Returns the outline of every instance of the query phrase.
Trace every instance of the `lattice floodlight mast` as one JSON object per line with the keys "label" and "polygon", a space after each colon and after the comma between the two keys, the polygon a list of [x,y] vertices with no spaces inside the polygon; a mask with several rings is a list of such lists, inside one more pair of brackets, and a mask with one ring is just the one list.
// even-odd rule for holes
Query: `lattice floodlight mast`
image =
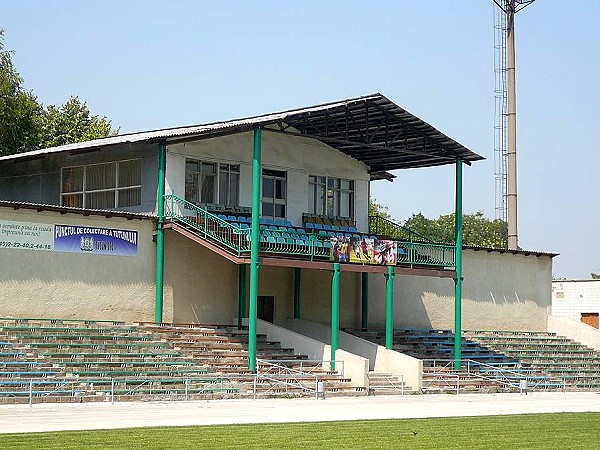
{"label": "lattice floodlight mast", "polygon": [[517,214],[517,179],[516,156],[516,105],[514,19],[516,13],[533,3],[536,0],[493,0],[500,10],[495,18],[495,59],[496,83],[495,87],[496,109],[495,136],[495,171],[496,193],[496,217],[508,221],[508,249],[518,249]]}

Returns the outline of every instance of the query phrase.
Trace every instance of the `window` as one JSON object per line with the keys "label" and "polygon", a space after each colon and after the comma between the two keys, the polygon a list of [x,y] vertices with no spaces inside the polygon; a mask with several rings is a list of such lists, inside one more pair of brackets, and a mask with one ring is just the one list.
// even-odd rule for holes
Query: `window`
{"label": "window", "polygon": [[262,200],[262,216],[276,218],[286,218],[287,178],[286,172],[273,170],[263,169]]}
{"label": "window", "polygon": [[309,176],[309,198],[308,213],[314,214],[325,215],[326,213],[327,184],[326,177],[318,176]]}
{"label": "window", "polygon": [[61,201],[62,206],[79,207],[93,209],[105,209],[135,206],[141,205],[141,159],[132,160],[62,168]]}
{"label": "window", "polygon": [[337,217],[354,218],[354,181],[345,179],[310,175],[309,180],[309,198],[308,213],[326,215],[333,217]]}
{"label": "window", "polygon": [[210,163],[192,160],[186,160],[185,190],[185,199],[193,203],[216,203],[217,178],[216,163]]}
{"label": "window", "polygon": [[185,199],[190,202],[197,204],[202,203],[218,203],[229,206],[239,206],[239,177],[240,169],[239,165],[208,162],[187,159],[186,163],[185,186]]}
{"label": "window", "polygon": [[227,164],[220,164],[219,183],[219,200],[221,204],[231,206],[238,206],[239,192],[239,165]]}

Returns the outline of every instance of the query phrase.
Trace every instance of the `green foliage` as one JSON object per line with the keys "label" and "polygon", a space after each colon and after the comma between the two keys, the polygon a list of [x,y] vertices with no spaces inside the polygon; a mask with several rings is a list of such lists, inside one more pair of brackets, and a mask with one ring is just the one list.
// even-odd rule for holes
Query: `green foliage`
{"label": "green foliage", "polygon": [[590,274],[592,279],[596,280],[600,280],[600,273],[592,273]]}
{"label": "green foliage", "polygon": [[72,96],[62,105],[58,107],[51,105],[47,107],[41,117],[41,132],[38,147],[43,148],[51,147],[90,140],[117,134],[111,132],[111,122],[105,117],[100,117],[97,115],[91,115],[88,107],[85,101],[82,103],[77,96]]}
{"label": "green foliage", "polygon": [[25,90],[22,86],[23,80],[12,64],[12,53],[4,48],[3,30],[0,31],[0,155],[4,155],[95,139],[117,134],[119,130],[111,131],[111,123],[107,118],[91,114],[86,102],[81,102],[77,96],[70,97],[64,104],[59,106],[51,105],[44,107],[32,92]]}
{"label": "green foliage", "polygon": [[128,429],[17,434],[2,434],[2,448],[13,449],[46,449],[50,450],[89,449],[212,449],[304,449],[430,449],[509,450],[532,449],[559,450],[576,448],[585,449],[598,448],[598,430],[600,426],[600,413],[564,413],[560,414],[537,414],[506,416],[466,417],[396,420],[374,420],[310,423],[288,423],[185,427],[139,428]]}
{"label": "green foliage", "polygon": [[[490,248],[506,248],[507,244],[507,225],[505,221],[487,219],[481,211],[471,214],[463,214],[463,244],[465,245],[485,247]],[[404,226],[437,242],[441,242],[450,243],[455,241],[454,230],[454,226],[455,218],[454,213],[440,216],[438,219],[428,219],[420,213],[414,215],[405,222]]]}
{"label": "green foliage", "polygon": [[369,216],[378,216],[390,220],[391,216],[387,207],[380,204],[373,198],[369,198]]}
{"label": "green foliage", "polygon": [[3,31],[0,29],[0,156],[36,148],[40,127],[40,116],[42,112],[42,108],[33,93],[24,90],[21,85],[23,80],[12,64],[11,52],[5,50]]}

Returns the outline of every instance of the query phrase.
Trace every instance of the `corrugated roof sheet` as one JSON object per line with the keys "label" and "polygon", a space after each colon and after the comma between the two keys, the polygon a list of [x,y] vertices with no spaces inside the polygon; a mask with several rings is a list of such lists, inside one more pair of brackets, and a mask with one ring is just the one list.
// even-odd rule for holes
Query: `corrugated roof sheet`
{"label": "corrugated roof sheet", "polygon": [[421,167],[450,164],[460,159],[468,163],[485,158],[468,149],[378,93],[371,95],[308,107],[244,118],[199,125],[138,132],[0,157],[0,161],[31,158],[59,152],[83,150],[119,144],[163,141],[167,143],[206,138],[224,134],[248,131],[256,127],[272,126],[272,131],[295,134],[316,138],[366,164],[375,172],[406,168]]}

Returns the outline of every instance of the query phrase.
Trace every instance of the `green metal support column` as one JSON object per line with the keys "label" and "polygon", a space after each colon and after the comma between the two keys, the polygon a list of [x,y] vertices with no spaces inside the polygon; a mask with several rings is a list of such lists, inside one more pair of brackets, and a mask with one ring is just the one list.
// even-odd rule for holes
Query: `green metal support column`
{"label": "green metal support column", "polygon": [[335,366],[336,352],[338,348],[339,326],[339,304],[340,282],[340,278],[341,268],[339,263],[333,263],[333,270],[332,287],[331,324],[331,370],[335,372]]}
{"label": "green metal support column", "polygon": [[299,319],[301,312],[301,296],[302,276],[302,272],[301,268],[295,268],[294,271],[294,319]]}
{"label": "green metal support column", "polygon": [[369,288],[369,275],[366,271],[361,274],[362,278],[361,282],[362,294],[362,305],[361,309],[362,315],[362,321],[361,325],[363,329],[368,329],[368,322]]}
{"label": "green metal support column", "polygon": [[239,281],[238,292],[239,301],[238,308],[238,327],[241,327],[243,324],[243,319],[246,314],[246,277],[247,272],[245,264],[240,264],[239,266],[238,283]]}
{"label": "green metal support column", "polygon": [[259,227],[260,205],[261,173],[261,155],[262,133],[260,128],[254,129],[253,150],[253,170],[252,193],[251,243],[250,281],[249,302],[248,367],[250,371],[256,372],[256,350],[257,304],[259,277]]}
{"label": "green metal support column", "polygon": [[166,145],[162,143],[159,146],[158,188],[157,197],[157,214],[158,218],[157,223],[156,246],[156,285],[155,314],[155,323],[161,323],[163,316],[163,302],[164,268],[164,201],[165,187],[166,165]]}
{"label": "green metal support column", "polygon": [[393,281],[395,276],[394,267],[389,265],[387,268],[387,274],[384,275],[386,279],[386,349],[393,349]]}
{"label": "green metal support column", "polygon": [[454,369],[459,371],[461,364],[461,352],[462,330],[461,318],[462,286],[463,281],[462,272],[462,241],[463,233],[462,188],[462,174],[463,162],[457,159],[456,166],[455,221],[455,237],[456,249],[455,264],[456,268],[455,289],[455,321],[454,360]]}

